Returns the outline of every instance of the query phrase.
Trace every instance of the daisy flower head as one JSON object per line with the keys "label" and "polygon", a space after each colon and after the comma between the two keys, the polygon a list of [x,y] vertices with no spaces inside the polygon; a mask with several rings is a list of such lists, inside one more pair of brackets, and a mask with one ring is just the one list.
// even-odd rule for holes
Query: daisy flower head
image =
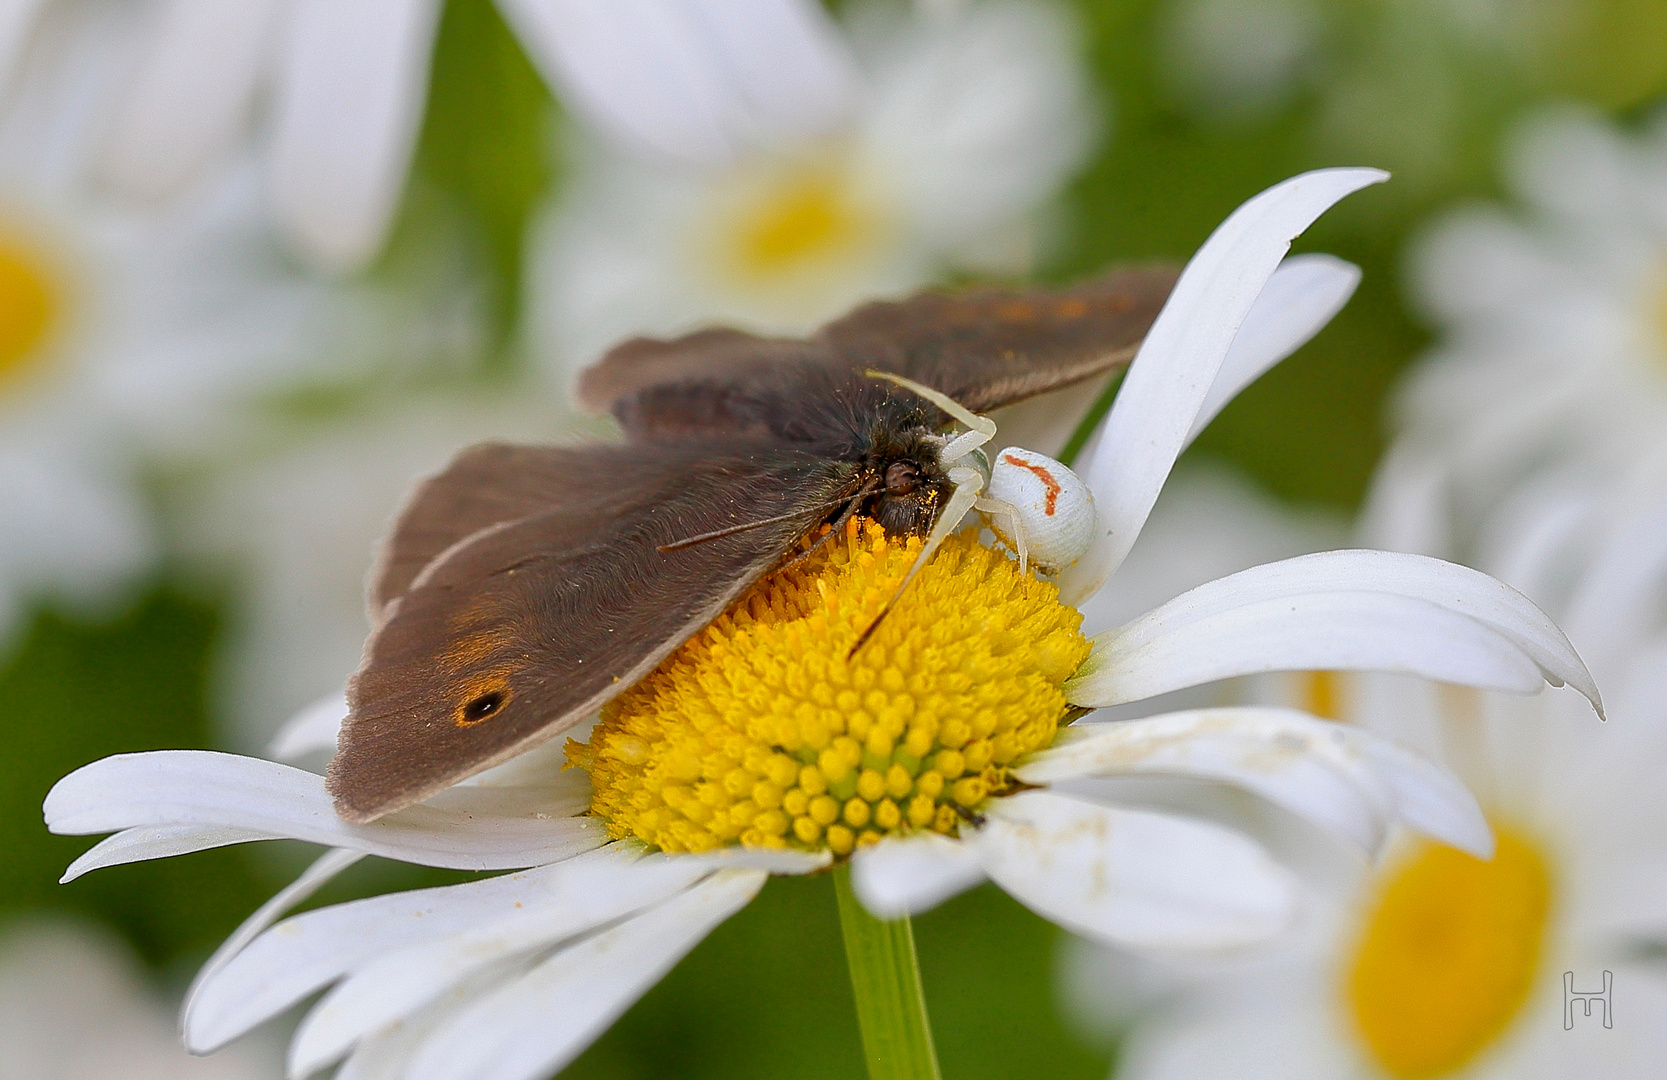
{"label": "daisy flower head", "polygon": [[[1342,718],[1381,732],[1389,727],[1464,778],[1477,796],[1498,841],[1494,858],[1483,862],[1440,842],[1400,835],[1378,867],[1334,867],[1332,875],[1315,878],[1310,913],[1280,945],[1236,970],[1193,971],[1169,982],[1172,1000],[1132,1029],[1118,1075],[1129,1078],[1429,1078],[1644,1077],[1658,1074],[1667,1022],[1667,994],[1656,963],[1667,921],[1667,848],[1655,823],[1662,809],[1658,772],[1667,741],[1662,553],[1663,472],[1658,466],[1631,475],[1584,510],[1583,529],[1568,528],[1564,493],[1539,492],[1540,521],[1564,520],[1556,531],[1520,527],[1484,561],[1548,601],[1607,690],[1607,725],[1582,725],[1559,695],[1521,698],[1371,675],[1353,676]],[[1600,995],[1588,1008],[1578,994]]]}
{"label": "daisy flower head", "polygon": [[[326,0],[160,0],[133,31],[142,51],[124,77],[121,106],[103,141],[101,172],[117,189],[152,199],[175,195],[249,144],[258,142],[279,225],[303,257],[324,272],[361,271],[380,251],[392,223],[420,131],[444,0],[369,0],[345,5]],[[815,51],[814,38],[826,32],[826,17],[812,0],[698,0],[677,4],[630,2],[592,4],[577,0],[497,0],[496,7],[548,83],[571,97],[570,106],[627,138],[669,153],[698,154],[724,141],[735,118],[714,107],[718,91],[739,93],[766,112],[781,107],[784,81],[772,66],[790,67]],[[68,2],[25,0],[0,19],[0,79],[30,58],[43,23]]]}
{"label": "daisy flower head", "polygon": [[[717,320],[761,332],[806,332],[866,298],[911,290],[954,268],[1016,272],[1026,269],[1038,215],[1084,157],[1093,119],[1086,76],[1061,10],[1035,0],[985,0],[974,4],[915,5],[907,12],[874,6],[856,8],[847,31],[790,36],[753,83],[743,84],[690,60],[678,78],[702,88],[733,134],[722,144],[710,138],[701,153],[670,154],[636,138],[580,141],[569,177],[535,229],[529,276],[532,345],[564,384],[616,340],[638,333],[665,335]],[[622,120],[590,127],[604,136]]]}
{"label": "daisy flower head", "polygon": [[1606,120],[1575,110],[1555,110],[1525,120],[1511,145],[1505,168],[1516,206],[1460,209],[1435,223],[1413,250],[1410,266],[1412,294],[1441,332],[1437,346],[1401,392],[1397,417],[1403,433],[1374,497],[1395,528],[1408,528],[1407,511],[1389,504],[1435,500],[1434,519],[1461,533],[1473,534],[1479,522],[1496,518],[1500,501],[1536,476],[1570,468],[1619,474],[1663,445],[1667,421],[1667,231],[1658,194],[1667,183],[1667,122],[1662,117],[1636,134],[1621,132]]}
{"label": "daisy flower head", "polygon": [[10,630],[24,605],[43,596],[90,602],[112,595],[151,562],[156,541],[151,513],[137,483],[142,462],[196,452],[237,428],[232,405],[304,378],[333,374],[376,344],[372,303],[304,279],[269,244],[264,206],[249,170],[233,166],[205,179],[191,202],[151,216],[114,209],[92,195],[87,175],[117,87],[115,80],[131,55],[135,8],[128,5],[65,5],[41,16],[27,61],[14,76],[0,120],[0,504],[0,635]]}
{"label": "daisy flower head", "polygon": [[[848,862],[855,896],[882,918],[922,910],[987,877],[1045,916],[1105,941],[1184,953],[1234,949],[1282,929],[1296,904],[1291,874],[1229,822],[1131,800],[1117,781],[1155,774],[1241,787],[1374,851],[1397,822],[1486,855],[1492,839],[1476,805],[1455,778],[1385,739],[1286,709],[1201,709],[1106,725],[1066,723],[1077,713],[1253,671],[1365,667],[1524,693],[1565,680],[1597,700],[1586,670],[1555,626],[1517,593],[1476,572],[1417,556],[1339,551],[1266,565],[1205,585],[1090,642],[1071,603],[1095,592],[1127,554],[1175,459],[1214,400],[1279,359],[1335,310],[1335,288],[1297,294],[1271,283],[1292,238],[1335,201],[1384,175],[1346,168],[1303,175],[1258,196],[1228,218],[1188,265],[1141,346],[1075,498],[1065,467],[1033,455],[1013,465],[1037,499],[1091,514],[1079,555],[1050,579],[974,535],[931,532],[936,557],[922,564],[920,538],[852,518],[803,559],[756,581],[715,621],[674,640],[642,676],[613,680],[594,726],[519,754],[424,801],[379,814],[382,774],[350,725],[330,769],[345,817],[335,813],[323,777],[270,762],[186,750],[122,756],[91,764],[61,781],[46,800],[48,826],[65,834],[112,833],[67,872],[281,835],[334,848],[233,937],[200,976],[184,1022],[189,1045],[207,1051],[325,986],[290,1050],[297,1076],[334,1062],[406,1077],[536,1077],[563,1065],[773,873],[807,873]],[[270,923],[349,863],[368,852],[426,864],[523,872],[417,893],[379,896]],[[492,640],[469,639],[440,663],[482,663],[441,734],[490,722],[545,685],[502,676]],[[386,573],[407,583],[379,617],[397,626],[453,580],[442,563],[407,568],[395,555]],[[988,427],[933,388],[912,384],[973,430],[932,444],[953,460]],[[302,717],[288,747],[335,743],[340,712]],[[964,469],[942,517],[958,520],[978,495],[978,469]],[[453,465],[465,481],[483,464],[536,449],[485,447]],[[998,465],[988,483],[1010,509],[1028,497],[1022,483],[1003,489]],[[379,684],[363,671],[353,691],[362,704]],[[519,559],[504,574],[535,572]]]}

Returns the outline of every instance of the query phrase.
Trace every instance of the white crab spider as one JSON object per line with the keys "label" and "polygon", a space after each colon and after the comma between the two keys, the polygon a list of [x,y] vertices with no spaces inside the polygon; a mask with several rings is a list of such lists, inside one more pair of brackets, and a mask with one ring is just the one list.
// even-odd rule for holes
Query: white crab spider
{"label": "white crab spider", "polygon": [[936,390],[895,374],[870,372],[872,376],[892,381],[931,402],[968,429],[946,440],[939,452],[939,462],[954,488],[899,592],[914,577],[945,538],[956,530],[969,511],[976,510],[995,535],[1018,555],[1022,574],[1033,564],[1043,574],[1055,574],[1086,554],[1094,535],[1095,513],[1090,489],[1065,465],[1041,453],[1014,447],[1003,450],[991,464],[981,449],[997,434],[994,420],[977,414]]}

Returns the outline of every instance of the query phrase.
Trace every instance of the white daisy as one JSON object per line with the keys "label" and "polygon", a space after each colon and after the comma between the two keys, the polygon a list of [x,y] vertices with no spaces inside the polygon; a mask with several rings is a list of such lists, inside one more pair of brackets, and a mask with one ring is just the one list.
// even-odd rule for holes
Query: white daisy
{"label": "white daisy", "polygon": [[[891,615],[872,666],[838,682],[825,637],[850,642],[862,604],[906,568],[916,549],[855,527],[805,569],[778,575],[603,712],[587,743],[568,743],[566,772],[553,742],[421,804],[357,826],[335,816],[321,776],[269,762],[190,750],[110,757],[64,778],[46,799],[47,824],[61,834],[115,833],[75,862],[66,878],[102,866],[280,835],[335,848],[255,915],[204,969],[184,1022],[189,1046],[207,1051],[327,985],[290,1048],[294,1076],[345,1058],[350,1075],[531,1078],[563,1065],[710,930],[753,897],[769,873],[811,873],[850,853],[856,895],[882,917],[923,909],[987,876],[1044,916],[1102,940],[1181,953],[1230,949],[1279,931],[1293,916],[1293,879],[1258,843],[1183,806],[1155,807],[1119,783],[1172,775],[1249,790],[1372,852],[1397,822],[1484,854],[1492,841],[1477,808],[1457,780],[1383,738],[1285,709],[1204,709],[1055,732],[1069,705],[1103,707],[1230,676],[1284,668],[1375,668],[1523,693],[1566,680],[1596,701],[1589,676],[1560,632],[1522,596],[1474,571],[1411,555],[1335,551],[1263,566],[1199,587],[1089,644],[1057,591],[966,534],[953,538]],[[1336,300],[1281,297],[1283,334],[1252,310],[1293,237],[1340,197],[1384,177],[1373,170],[1328,170],[1298,177],[1251,200],[1222,225],[1189,264],[1130,370],[1088,472],[1099,514],[1093,550],[1065,574],[1064,595],[1089,596],[1123,560],[1174,462],[1219,391],[1280,358]],[[364,853],[441,866],[531,871],[418,893],[385,895],[271,922]],[[1267,330],[1243,368],[1222,372],[1241,323]],[[330,741],[338,714],[304,719],[305,737]],[[715,739],[727,771],[701,779]],[[792,613],[818,595],[826,602],[809,618]]]}
{"label": "white daisy", "polygon": [[86,601],[106,596],[150,563],[154,546],[153,521],[136,485],[144,455],[202,450],[238,427],[231,405],[309,378],[346,378],[381,360],[383,300],[368,289],[349,295],[307,280],[285,264],[267,239],[265,215],[250,171],[237,167],[205,181],[193,199],[168,213],[146,217],[112,210],[90,197],[86,177],[94,136],[107,118],[114,78],[130,52],[134,10],[113,4],[56,8],[41,19],[28,61],[16,75],[0,119],[0,507],[0,636],[11,630],[23,604],[45,595]]}
{"label": "white daisy", "polygon": [[1443,330],[1438,346],[1400,392],[1398,418],[1404,434],[1379,480],[1374,512],[1402,532],[1411,527],[1409,501],[1426,503],[1437,520],[1468,534],[1490,517],[1506,493],[1521,490],[1532,474],[1568,467],[1614,472],[1667,443],[1667,219],[1660,194],[1667,189],[1667,120],[1631,136],[1592,116],[1560,110],[1527,121],[1507,158],[1507,176],[1521,208],[1475,207],[1453,213],[1436,224],[1413,251],[1411,282],[1416,299]]}
{"label": "white daisy", "polygon": [[872,7],[858,9],[849,36],[821,42],[826,55],[807,70],[823,73],[814,107],[761,125],[727,157],[693,164],[587,145],[576,148],[574,169],[533,235],[529,290],[532,344],[565,382],[606,346],[634,333],[668,334],[714,320],[768,332],[806,332],[866,298],[916,287],[957,266],[1024,270],[1037,214],[1065,182],[1088,146],[1091,116],[1085,75],[1061,12],[1042,3],[989,1],[962,5],[920,5],[906,16]]}
{"label": "white daisy", "polygon": [[276,1080],[282,1073],[277,1047],[243,1043],[212,1059],[193,1058],[180,1045],[171,1008],[139,980],[133,960],[115,937],[74,923],[36,920],[13,923],[0,932],[0,1076],[12,1080],[108,1080],[117,1076],[133,1080]]}
{"label": "white daisy", "polygon": [[[1656,1076],[1667,1044],[1667,985],[1655,960],[1667,931],[1667,848],[1655,823],[1663,810],[1658,774],[1667,746],[1667,640],[1662,637],[1667,564],[1663,471],[1655,466],[1589,508],[1582,529],[1568,529],[1564,493],[1538,497],[1541,528],[1518,528],[1513,548],[1498,548],[1499,563],[1532,588],[1575,579],[1559,605],[1571,636],[1609,690],[1609,723],[1598,728],[1560,696],[1525,699],[1362,677],[1352,716],[1380,729],[1389,722],[1453,765],[1478,794],[1500,842],[1492,862],[1481,862],[1438,843],[1399,837],[1381,866],[1343,868],[1325,883],[1300,931],[1269,956],[1197,986],[1131,1036],[1119,1075],[1131,1078],[1495,1078]],[[1608,1003],[1587,1004],[1573,996],[1608,989]],[[1548,541],[1548,528],[1561,517],[1558,539]]]}
{"label": "white daisy", "polygon": [[[330,272],[359,270],[380,250],[396,209],[423,115],[442,0],[162,0],[147,6],[148,25],[135,31],[145,49],[127,80],[122,111],[110,126],[103,171],[117,185],[140,196],[166,196],[182,189],[247,139],[251,128],[270,129],[268,180],[284,230],[312,263]],[[599,5],[580,0],[499,0],[498,7],[545,78],[609,138],[703,159],[719,153],[758,122],[816,109],[825,84],[827,18],[811,0],[693,0],[676,4],[623,0]],[[0,13],[0,81],[30,54],[38,21],[68,0],[20,0]]]}

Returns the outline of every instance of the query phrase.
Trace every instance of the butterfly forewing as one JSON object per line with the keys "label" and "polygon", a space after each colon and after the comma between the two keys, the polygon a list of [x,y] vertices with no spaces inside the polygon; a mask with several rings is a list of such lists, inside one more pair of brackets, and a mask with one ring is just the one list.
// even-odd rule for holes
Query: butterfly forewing
{"label": "butterfly forewing", "polygon": [[832,372],[860,374],[871,369],[902,375],[938,389],[975,411],[986,411],[1099,375],[1128,362],[1167,298],[1177,275],[1170,267],[1120,269],[1066,289],[926,291],[903,300],[871,303],[828,325],[809,339],[764,338],[728,329],[706,330],[670,341],[637,338],[618,346],[581,377],[579,398],[589,409],[612,412],[630,437],[644,439],[684,436],[704,431],[763,430],[767,419],[793,406]]}
{"label": "butterfly forewing", "polygon": [[[563,453],[559,465],[592,471],[541,513],[475,531],[428,564],[387,608],[349,691],[350,712],[327,778],[342,817],[363,822],[427,797],[574,725],[646,674],[674,648],[711,621],[827,512],[828,501],[851,487],[852,466],[777,447],[732,442],[667,448],[604,447]],[[662,547],[693,535],[784,514],[784,521],[672,550]],[[612,493],[598,497],[598,476],[609,479]]]}

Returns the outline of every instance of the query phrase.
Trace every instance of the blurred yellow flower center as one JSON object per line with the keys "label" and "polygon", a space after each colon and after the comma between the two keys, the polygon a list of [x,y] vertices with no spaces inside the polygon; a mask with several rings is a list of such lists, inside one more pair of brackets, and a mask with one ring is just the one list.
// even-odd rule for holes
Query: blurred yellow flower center
{"label": "blurred yellow flower center", "polygon": [[1342,675],[1337,671],[1315,670],[1304,672],[1299,676],[1301,707],[1312,715],[1334,720],[1342,719],[1343,700]]}
{"label": "blurred yellow flower center", "polygon": [[870,249],[880,228],[875,214],[854,193],[849,179],[843,172],[825,165],[796,167],[767,178],[748,194],[731,226],[733,269],[743,278],[766,280],[850,258]]}
{"label": "blurred yellow flower center", "polygon": [[614,837],[634,836],[665,851],[701,851],[731,844],[851,852],[854,847],[915,829],[952,833],[960,818],[1012,787],[1009,763],[1051,743],[1068,706],[1060,687],[1089,654],[1077,611],[1060,604],[1055,586],[1019,573],[1017,563],[964,534],[947,540],[854,659],[846,655],[898,586],[920,550],[920,539],[890,540],[876,524],[856,521],[810,557],[765,579],[646,678],[605,708],[588,744],[568,743],[569,762],[590,771],[595,791],[592,807]]}
{"label": "blurred yellow flower center", "polygon": [[1498,848],[1492,861],[1482,861],[1444,845],[1426,841],[1405,863],[1385,875],[1346,976],[1345,994],[1349,1011],[1371,1056],[1384,1071],[1398,1078],[1441,1077],[1467,1064],[1506,1028],[1524,1005],[1539,968],[1552,900],[1552,884],[1547,859],[1529,838],[1495,824]]}
{"label": "blurred yellow flower center", "polygon": [[51,330],[58,307],[58,301],[51,276],[43,266],[36,251],[0,233],[0,389],[24,375],[42,353],[41,347]]}

